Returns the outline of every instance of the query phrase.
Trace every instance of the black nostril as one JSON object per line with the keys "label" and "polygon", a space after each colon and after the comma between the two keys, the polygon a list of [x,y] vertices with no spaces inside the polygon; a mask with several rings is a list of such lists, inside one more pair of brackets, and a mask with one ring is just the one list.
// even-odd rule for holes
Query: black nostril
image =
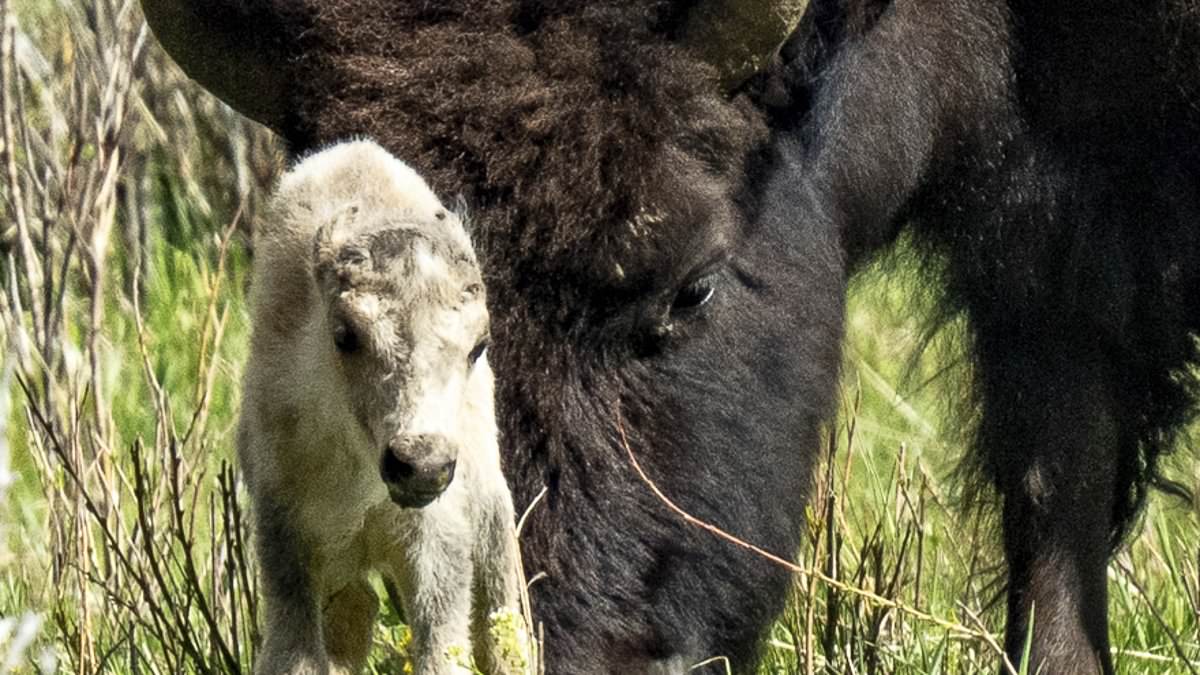
{"label": "black nostril", "polygon": [[413,476],[415,472],[415,468],[412,464],[405,462],[398,462],[397,471],[397,475],[401,478],[409,478]]}
{"label": "black nostril", "polygon": [[389,449],[384,452],[381,467],[381,472],[385,482],[394,483],[410,478],[415,474],[415,467],[411,464],[401,460]]}

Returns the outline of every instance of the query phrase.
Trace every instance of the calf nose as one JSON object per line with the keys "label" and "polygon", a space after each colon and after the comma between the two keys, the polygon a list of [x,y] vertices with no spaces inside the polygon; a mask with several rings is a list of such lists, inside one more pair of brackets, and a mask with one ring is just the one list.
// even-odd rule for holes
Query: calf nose
{"label": "calf nose", "polygon": [[430,503],[443,493],[452,481],[456,466],[456,457],[448,438],[437,434],[410,434],[396,437],[384,450],[380,469],[382,478],[388,489],[389,495],[396,504],[408,508],[418,508]]}

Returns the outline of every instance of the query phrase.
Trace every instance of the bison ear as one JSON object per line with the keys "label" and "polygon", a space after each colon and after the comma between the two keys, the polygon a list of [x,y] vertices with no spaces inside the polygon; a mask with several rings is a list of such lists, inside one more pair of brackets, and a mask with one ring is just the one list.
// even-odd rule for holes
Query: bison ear
{"label": "bison ear", "polygon": [[161,44],[188,76],[239,112],[278,131],[283,130],[288,107],[286,66],[291,56],[288,36],[296,32],[285,30],[281,12],[275,11],[272,0],[141,0],[146,20]]}
{"label": "bison ear", "polygon": [[794,123],[802,118],[810,107],[814,88],[829,65],[832,57],[845,41],[864,35],[875,27],[880,18],[894,4],[894,0],[811,0],[795,28],[763,68],[741,86],[741,90],[774,120]]}

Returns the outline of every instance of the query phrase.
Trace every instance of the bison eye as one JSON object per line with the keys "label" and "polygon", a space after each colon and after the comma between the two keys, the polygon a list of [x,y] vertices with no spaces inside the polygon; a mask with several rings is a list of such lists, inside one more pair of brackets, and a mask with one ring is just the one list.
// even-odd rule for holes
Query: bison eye
{"label": "bison eye", "polygon": [[473,367],[478,360],[482,355],[490,343],[490,339],[484,336],[472,349],[468,355],[468,367]]}
{"label": "bison eye", "polygon": [[360,341],[356,332],[345,323],[340,323],[334,328],[333,338],[336,349],[343,354],[351,354],[357,352],[360,348]]}
{"label": "bison eye", "polygon": [[716,274],[708,274],[689,283],[679,290],[672,303],[671,312],[682,312],[698,308],[709,302],[714,295]]}

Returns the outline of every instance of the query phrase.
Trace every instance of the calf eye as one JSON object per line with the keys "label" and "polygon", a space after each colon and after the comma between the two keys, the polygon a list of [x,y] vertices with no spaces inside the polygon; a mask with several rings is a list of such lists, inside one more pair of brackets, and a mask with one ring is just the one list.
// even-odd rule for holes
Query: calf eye
{"label": "calf eye", "polygon": [[360,348],[360,341],[358,335],[354,330],[344,323],[340,323],[335,327],[333,335],[334,343],[337,350],[343,354],[351,354],[357,352]]}
{"label": "calf eye", "polygon": [[673,313],[695,309],[708,303],[714,295],[716,274],[708,274],[689,283],[679,290],[672,303],[671,309]]}
{"label": "calf eye", "polygon": [[482,338],[472,349],[468,355],[468,366],[472,368],[482,355],[490,343],[489,338]]}

